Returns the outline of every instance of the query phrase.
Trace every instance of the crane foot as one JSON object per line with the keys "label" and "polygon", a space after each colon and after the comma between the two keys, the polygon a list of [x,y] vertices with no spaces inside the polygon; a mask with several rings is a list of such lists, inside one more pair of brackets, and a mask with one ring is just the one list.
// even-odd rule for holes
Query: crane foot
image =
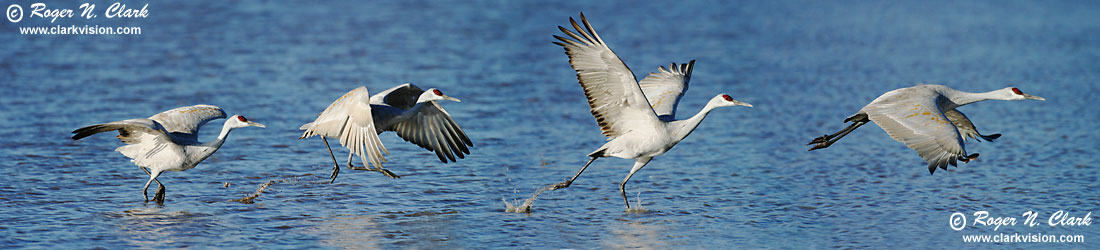
{"label": "crane foot", "polygon": [[969,155],[961,158],[960,160],[966,163],[968,163],[972,160],[973,160],[977,159],[979,155],[978,153],[974,153],[974,154]]}
{"label": "crane foot", "polygon": [[571,182],[566,181],[568,182],[563,182],[551,185],[549,188],[549,190],[556,190],[562,188],[569,187],[571,184]]}
{"label": "crane foot", "polygon": [[379,170],[374,170],[372,171],[377,171],[382,173],[384,175],[393,179],[396,179],[401,178],[401,177],[397,175],[386,169],[377,169]]}
{"label": "crane foot", "polygon": [[402,177],[400,176],[395,174],[388,170],[379,168],[380,169],[376,169],[367,167],[358,167],[353,165],[349,165],[348,168],[353,170],[368,171],[380,172],[382,174],[393,179],[397,179]]}
{"label": "crane foot", "polygon": [[332,182],[333,184],[336,178],[337,178],[340,171],[340,169],[338,165],[336,166],[335,166],[331,175],[330,176],[330,185]]}
{"label": "crane foot", "polygon": [[836,141],[830,141],[826,140],[826,141],[818,143],[808,150],[809,151],[826,148],[830,146]]}
{"label": "crane foot", "polygon": [[164,201],[166,190],[166,188],[162,185],[158,185],[159,187],[153,199],[153,201],[157,202],[158,203],[163,203]]}
{"label": "crane foot", "polygon": [[828,142],[830,138],[829,139],[829,135],[823,135],[823,136],[813,139],[812,141],[806,144],[806,145],[821,144]]}

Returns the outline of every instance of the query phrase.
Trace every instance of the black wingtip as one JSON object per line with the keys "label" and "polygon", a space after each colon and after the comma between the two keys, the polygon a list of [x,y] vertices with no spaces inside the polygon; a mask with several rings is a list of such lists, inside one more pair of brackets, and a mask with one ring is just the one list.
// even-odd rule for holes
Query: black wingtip
{"label": "black wingtip", "polygon": [[71,137],[74,141],[102,132],[109,131],[102,129],[105,127],[102,125],[90,125],[70,132],[76,134]]}
{"label": "black wingtip", "polygon": [[1002,134],[993,134],[991,135],[982,135],[982,138],[986,140],[987,141],[992,142],[1002,136],[1000,135]]}
{"label": "black wingtip", "polygon": [[447,159],[442,150],[440,149],[436,149],[435,152],[439,160],[443,163],[447,163]]}
{"label": "black wingtip", "polygon": [[[558,44],[564,47],[565,46],[562,42],[569,42],[571,41],[563,37],[557,35],[553,35],[554,38],[560,41],[560,42],[555,42],[553,43]],[[561,28],[561,26],[558,27]],[[565,31],[567,31],[566,29]]]}

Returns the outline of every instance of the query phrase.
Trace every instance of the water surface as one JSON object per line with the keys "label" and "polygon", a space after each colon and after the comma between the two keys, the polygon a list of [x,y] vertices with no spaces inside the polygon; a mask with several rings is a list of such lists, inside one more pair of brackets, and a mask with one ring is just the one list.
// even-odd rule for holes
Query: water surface
{"label": "water surface", "polygon": [[[58,20],[59,24],[135,25],[144,28],[141,36],[18,36],[17,27],[51,24],[38,20],[0,24],[0,83],[5,91],[0,100],[0,211],[2,248],[183,248],[506,248],[949,248],[990,246],[961,242],[966,233],[1083,234],[1086,243],[994,244],[998,247],[1097,248],[1100,232],[1096,227],[1015,227],[950,229],[949,215],[984,210],[999,216],[1017,216],[1029,210],[1042,213],[1040,220],[1061,209],[1079,216],[1099,209],[1097,171],[1100,75],[1100,7],[1094,2],[967,1],[845,2],[795,1],[718,3],[702,2],[635,2],[563,3],[559,1],[455,2],[407,1],[312,3],[189,1],[149,4],[149,18],[133,20]],[[615,158],[598,160],[570,188],[542,194],[530,214],[505,213],[503,200],[524,199],[541,187],[570,177],[603,141],[565,56],[551,36],[581,10],[638,77],[670,62],[697,61],[689,90],[680,105],[681,118],[695,113],[715,94],[727,93],[756,107],[716,109],[691,136],[633,176],[628,195],[651,212],[625,214],[616,187],[633,162]],[[440,164],[433,155],[388,133],[381,136],[391,153],[386,167],[405,178],[391,180],[373,172],[343,171],[336,184],[327,184],[330,160],[319,139],[298,140],[298,128],[344,92],[362,85],[376,92],[404,82],[438,88],[464,102],[442,104],[476,143],[471,155],[455,164]],[[829,149],[806,153],[805,141],[846,126],[841,121],[883,92],[919,83],[937,83],[973,93],[1014,86],[1048,101],[984,102],[960,108],[986,133],[1004,133],[996,142],[968,143],[968,150],[982,154],[980,160],[929,176],[920,157],[875,126],[865,126]],[[234,131],[223,148],[196,168],[160,176],[169,190],[165,204],[142,203],[140,189],[148,177],[113,149],[121,144],[108,133],[73,142],[68,131],[90,124],[149,116],[169,108],[210,103],[268,126]],[[253,204],[231,202],[276,179]],[[220,121],[202,132],[201,141],[215,137]]]}

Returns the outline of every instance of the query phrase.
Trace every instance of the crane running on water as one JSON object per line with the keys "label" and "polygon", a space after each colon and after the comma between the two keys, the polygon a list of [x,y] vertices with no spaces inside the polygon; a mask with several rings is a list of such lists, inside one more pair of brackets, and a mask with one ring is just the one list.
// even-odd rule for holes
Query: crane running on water
{"label": "crane running on water", "polygon": [[148,203],[147,190],[150,184],[155,181],[159,187],[153,200],[163,203],[165,188],[157,178],[163,171],[182,171],[193,168],[215,152],[222,146],[231,130],[238,128],[254,126],[264,128],[264,125],[247,120],[244,116],[235,115],[226,120],[220,134],[214,141],[203,143],[198,141],[198,129],[211,120],[226,118],[226,114],[221,108],[210,105],[196,105],[168,110],[145,119],[132,119],[88,126],[73,131],[72,139],[77,140],[98,133],[113,131],[118,131],[118,139],[127,144],[115,150],[132,159],[131,161],[151,177],[143,188],[143,196]]}
{"label": "crane running on water", "polygon": [[751,104],[735,100],[726,94],[720,94],[710,99],[700,112],[687,119],[675,120],[677,105],[687,88],[694,62],[678,65],[672,62],[667,69],[660,67],[641,81],[637,81],[633,73],[604,42],[581,13],[582,27],[570,17],[571,23],[576,32],[559,26],[560,30],[573,39],[554,35],[561,42],[553,42],[564,48],[591,107],[591,111],[602,131],[609,141],[590,154],[587,162],[570,180],[548,186],[549,191],[567,187],[595,160],[601,157],[615,157],[635,160],[633,167],[620,184],[619,189],[627,209],[631,209],[625,194],[625,183],[654,157],[663,154],[690,134],[712,109],[730,106],[752,106]]}
{"label": "crane running on water", "polygon": [[913,87],[897,89],[883,94],[843,121],[853,123],[836,133],[816,138],[806,145],[813,145],[810,151],[828,147],[855,129],[869,122],[873,121],[886,131],[891,137],[916,151],[928,164],[929,174],[934,174],[936,168],[947,169],[947,165],[957,166],[957,161],[968,162],[978,157],[977,153],[968,155],[963,144],[967,137],[980,141],[981,139],[992,141],[1001,134],[982,135],[965,115],[957,110],[957,107],[984,100],[1023,100],[1027,99],[1045,101],[1044,98],[1027,94],[1014,87],[1010,87],[982,93],[972,93],[955,90],[941,85],[918,85]]}
{"label": "crane running on water", "polygon": [[[459,99],[445,95],[440,90],[432,88],[425,91],[413,84],[406,83],[389,89],[373,96],[369,95],[366,87],[359,87],[350,91],[335,101],[319,115],[315,121],[303,125],[299,128],[305,131],[299,139],[308,138],[318,134],[327,147],[334,164],[330,182],[334,182],[339,173],[339,166],[325,137],[339,138],[341,144],[350,150],[347,163],[348,169],[376,171],[392,178],[401,177],[383,168],[382,163],[385,159],[382,152],[389,153],[377,136],[386,131],[393,131],[403,139],[435,153],[441,162],[447,163],[470,153],[468,148],[473,146],[472,142],[451,117],[436,101],[443,100],[461,102]],[[363,167],[352,166],[353,155],[359,155],[363,163]],[[374,165],[373,169],[367,165]]]}

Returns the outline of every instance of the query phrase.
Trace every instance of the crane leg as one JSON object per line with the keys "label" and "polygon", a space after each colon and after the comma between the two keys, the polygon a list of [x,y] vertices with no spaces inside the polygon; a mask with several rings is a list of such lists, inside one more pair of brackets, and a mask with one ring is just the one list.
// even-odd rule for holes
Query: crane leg
{"label": "crane leg", "polygon": [[401,177],[383,168],[376,166],[373,168],[369,167],[365,161],[363,167],[357,167],[352,164],[352,161],[354,154],[349,153],[347,164],[348,168],[353,170],[368,171],[372,171],[379,172],[384,175],[394,179]]}
{"label": "crane leg", "polygon": [[[145,168],[146,167],[138,167],[141,169],[148,175],[151,175],[150,171]],[[158,181],[160,180],[154,179],[158,186],[162,187],[161,189],[163,189],[163,185]],[[157,192],[163,192],[161,191],[157,190],[159,191]]]}
{"label": "crane leg", "polygon": [[347,161],[347,163],[346,163],[348,168],[354,170],[371,170],[367,165],[364,161],[364,167],[357,167],[352,164],[353,157],[354,155],[353,153],[349,153]]}
{"label": "crane leg", "polygon": [[323,136],[319,136],[323,141],[327,148],[333,161],[334,165],[333,171],[330,177],[330,184],[334,182],[338,175],[340,170],[336,159],[332,151],[330,146],[324,136],[322,135]]}
{"label": "crane leg", "polygon": [[636,162],[629,173],[619,185],[619,189],[627,209],[630,208],[628,200],[625,191],[625,185],[634,174],[641,169],[648,163],[651,158],[641,158],[636,160]]}
{"label": "crane leg", "polygon": [[[159,182],[160,181],[154,178],[153,181],[157,183],[158,187],[158,189],[155,195],[153,200],[159,203],[163,203],[164,196],[166,191],[166,189],[163,184]],[[145,168],[146,167],[140,167],[139,165],[139,168],[149,175],[151,175],[150,171]],[[146,197],[146,203],[148,200],[147,195]]]}
{"label": "crane leg", "polygon": [[578,178],[581,173],[595,160],[599,157],[596,156],[592,156],[587,162],[570,180],[563,182],[551,185],[548,190],[556,190],[562,188],[569,187],[573,181]]}
{"label": "crane leg", "polygon": [[830,135],[826,135],[816,138],[806,145],[815,145],[808,151],[811,151],[828,147],[854,130],[859,127],[869,122],[870,121],[865,115],[854,120],[853,123],[847,127],[835,133]]}
{"label": "crane leg", "polygon": [[[143,197],[145,198],[145,202],[149,201],[147,194],[147,190],[149,186],[153,181],[157,181],[159,186],[163,187],[156,178],[158,177],[161,172],[157,171],[158,172],[154,172],[150,173],[150,178],[144,186],[143,189]],[[158,192],[160,192],[159,189]]]}

